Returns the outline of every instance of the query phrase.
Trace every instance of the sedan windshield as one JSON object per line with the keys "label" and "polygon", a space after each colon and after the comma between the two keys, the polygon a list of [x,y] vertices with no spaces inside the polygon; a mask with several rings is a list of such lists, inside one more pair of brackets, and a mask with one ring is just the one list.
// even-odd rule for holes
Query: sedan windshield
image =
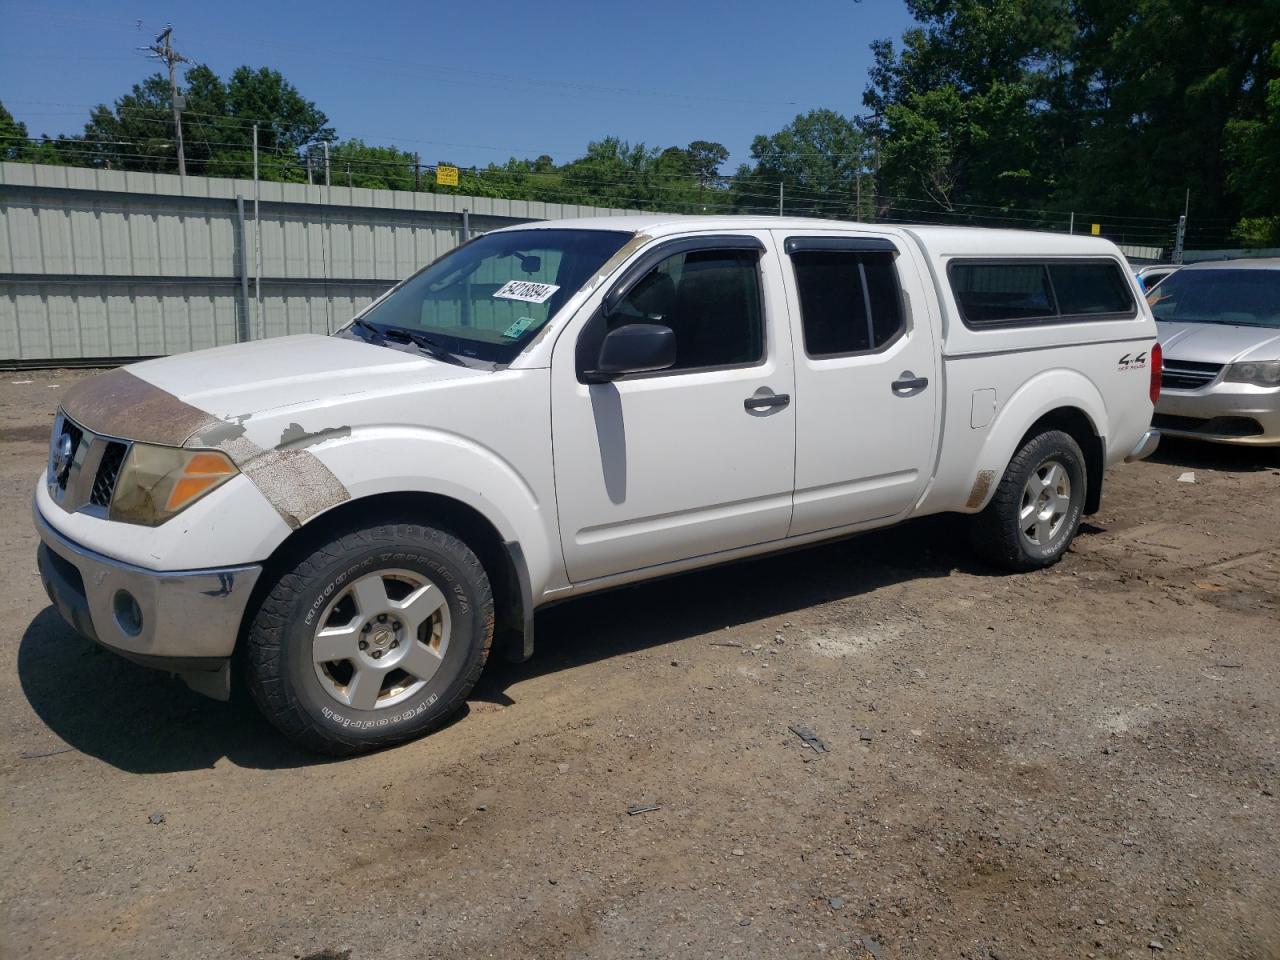
{"label": "sedan windshield", "polygon": [[632,237],[630,233],[601,230],[531,229],[486,234],[452,251],[414,275],[364,312],[350,329],[351,334],[417,345],[428,352],[502,364],[510,363],[566,301]]}
{"label": "sedan windshield", "polygon": [[1166,278],[1149,294],[1148,301],[1157,321],[1211,323],[1280,328],[1280,269],[1215,269],[1181,270]]}

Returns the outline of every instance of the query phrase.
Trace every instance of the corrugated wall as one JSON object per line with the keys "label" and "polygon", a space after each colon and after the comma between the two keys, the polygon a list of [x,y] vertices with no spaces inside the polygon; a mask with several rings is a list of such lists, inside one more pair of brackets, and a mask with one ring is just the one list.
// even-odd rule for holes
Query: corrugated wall
{"label": "corrugated wall", "polygon": [[[252,181],[121,172],[0,162],[0,363],[54,363],[167,354],[234,342],[239,338],[331,331],[392,284],[461,242],[464,210],[468,211],[472,234],[530,220],[615,215],[634,211],[500,199],[263,182],[260,186],[261,319],[254,306],[255,240]],[[242,294],[242,273],[248,279],[248,299]]]}

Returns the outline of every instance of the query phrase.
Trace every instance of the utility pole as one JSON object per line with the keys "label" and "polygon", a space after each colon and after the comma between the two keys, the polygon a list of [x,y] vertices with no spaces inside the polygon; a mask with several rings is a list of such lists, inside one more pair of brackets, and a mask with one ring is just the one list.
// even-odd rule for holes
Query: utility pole
{"label": "utility pole", "polygon": [[778,202],[778,215],[783,217],[784,205],[784,185],[781,179],[779,183]]}
{"label": "utility pole", "polygon": [[329,142],[326,140],[324,143],[324,161],[325,183],[326,187],[331,187],[330,169]]}
{"label": "utility pole", "polygon": [[1180,216],[1177,228],[1175,245],[1172,257],[1172,262],[1176,264],[1183,264],[1186,225],[1189,212],[1189,187],[1186,192],[1184,203],[1184,213]]}
{"label": "utility pole", "polygon": [[420,153],[415,151],[414,158],[414,191],[417,192],[421,190],[421,170]]}
{"label": "utility pole", "polygon": [[1073,210],[1070,214],[1069,229],[1069,234],[1074,235],[1074,223],[1075,215]]}
{"label": "utility pole", "polygon": [[265,326],[262,315],[261,287],[262,255],[260,236],[260,220],[259,216],[260,194],[258,147],[258,131],[259,127],[256,122],[253,126],[253,163],[254,197],[255,257],[255,294],[256,318],[259,338],[265,338]]}
{"label": "utility pole", "polygon": [[178,168],[180,176],[185,177],[186,174],[181,112],[185,105],[185,98],[179,96],[177,90],[176,65],[189,60],[172,49],[172,25],[167,25],[163,32],[157,35],[154,44],[146,48],[154,58],[162,60],[167,64],[171,93],[172,108],[176,134]]}

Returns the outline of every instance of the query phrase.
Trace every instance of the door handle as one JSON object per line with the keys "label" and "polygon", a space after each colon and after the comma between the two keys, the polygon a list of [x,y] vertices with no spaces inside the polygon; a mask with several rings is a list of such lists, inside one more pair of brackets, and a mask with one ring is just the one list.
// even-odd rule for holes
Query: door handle
{"label": "door handle", "polygon": [[928,386],[929,380],[925,377],[916,377],[910,370],[901,372],[899,379],[891,382],[891,389],[896,395],[907,396],[920,392]]}
{"label": "door handle", "polygon": [[747,411],[786,407],[791,401],[790,394],[773,394],[769,395],[750,396],[744,400],[744,407]]}

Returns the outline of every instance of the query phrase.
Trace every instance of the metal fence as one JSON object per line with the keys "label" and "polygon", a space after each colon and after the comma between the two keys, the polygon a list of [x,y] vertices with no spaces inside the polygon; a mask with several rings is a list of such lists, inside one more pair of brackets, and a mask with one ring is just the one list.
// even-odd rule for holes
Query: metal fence
{"label": "metal fence", "polygon": [[267,336],[330,332],[391,285],[475,233],[533,220],[614,215],[636,211],[491,198],[261,182],[258,220],[253,217],[255,182],[2,162],[0,166],[0,365],[71,364],[169,354]]}

